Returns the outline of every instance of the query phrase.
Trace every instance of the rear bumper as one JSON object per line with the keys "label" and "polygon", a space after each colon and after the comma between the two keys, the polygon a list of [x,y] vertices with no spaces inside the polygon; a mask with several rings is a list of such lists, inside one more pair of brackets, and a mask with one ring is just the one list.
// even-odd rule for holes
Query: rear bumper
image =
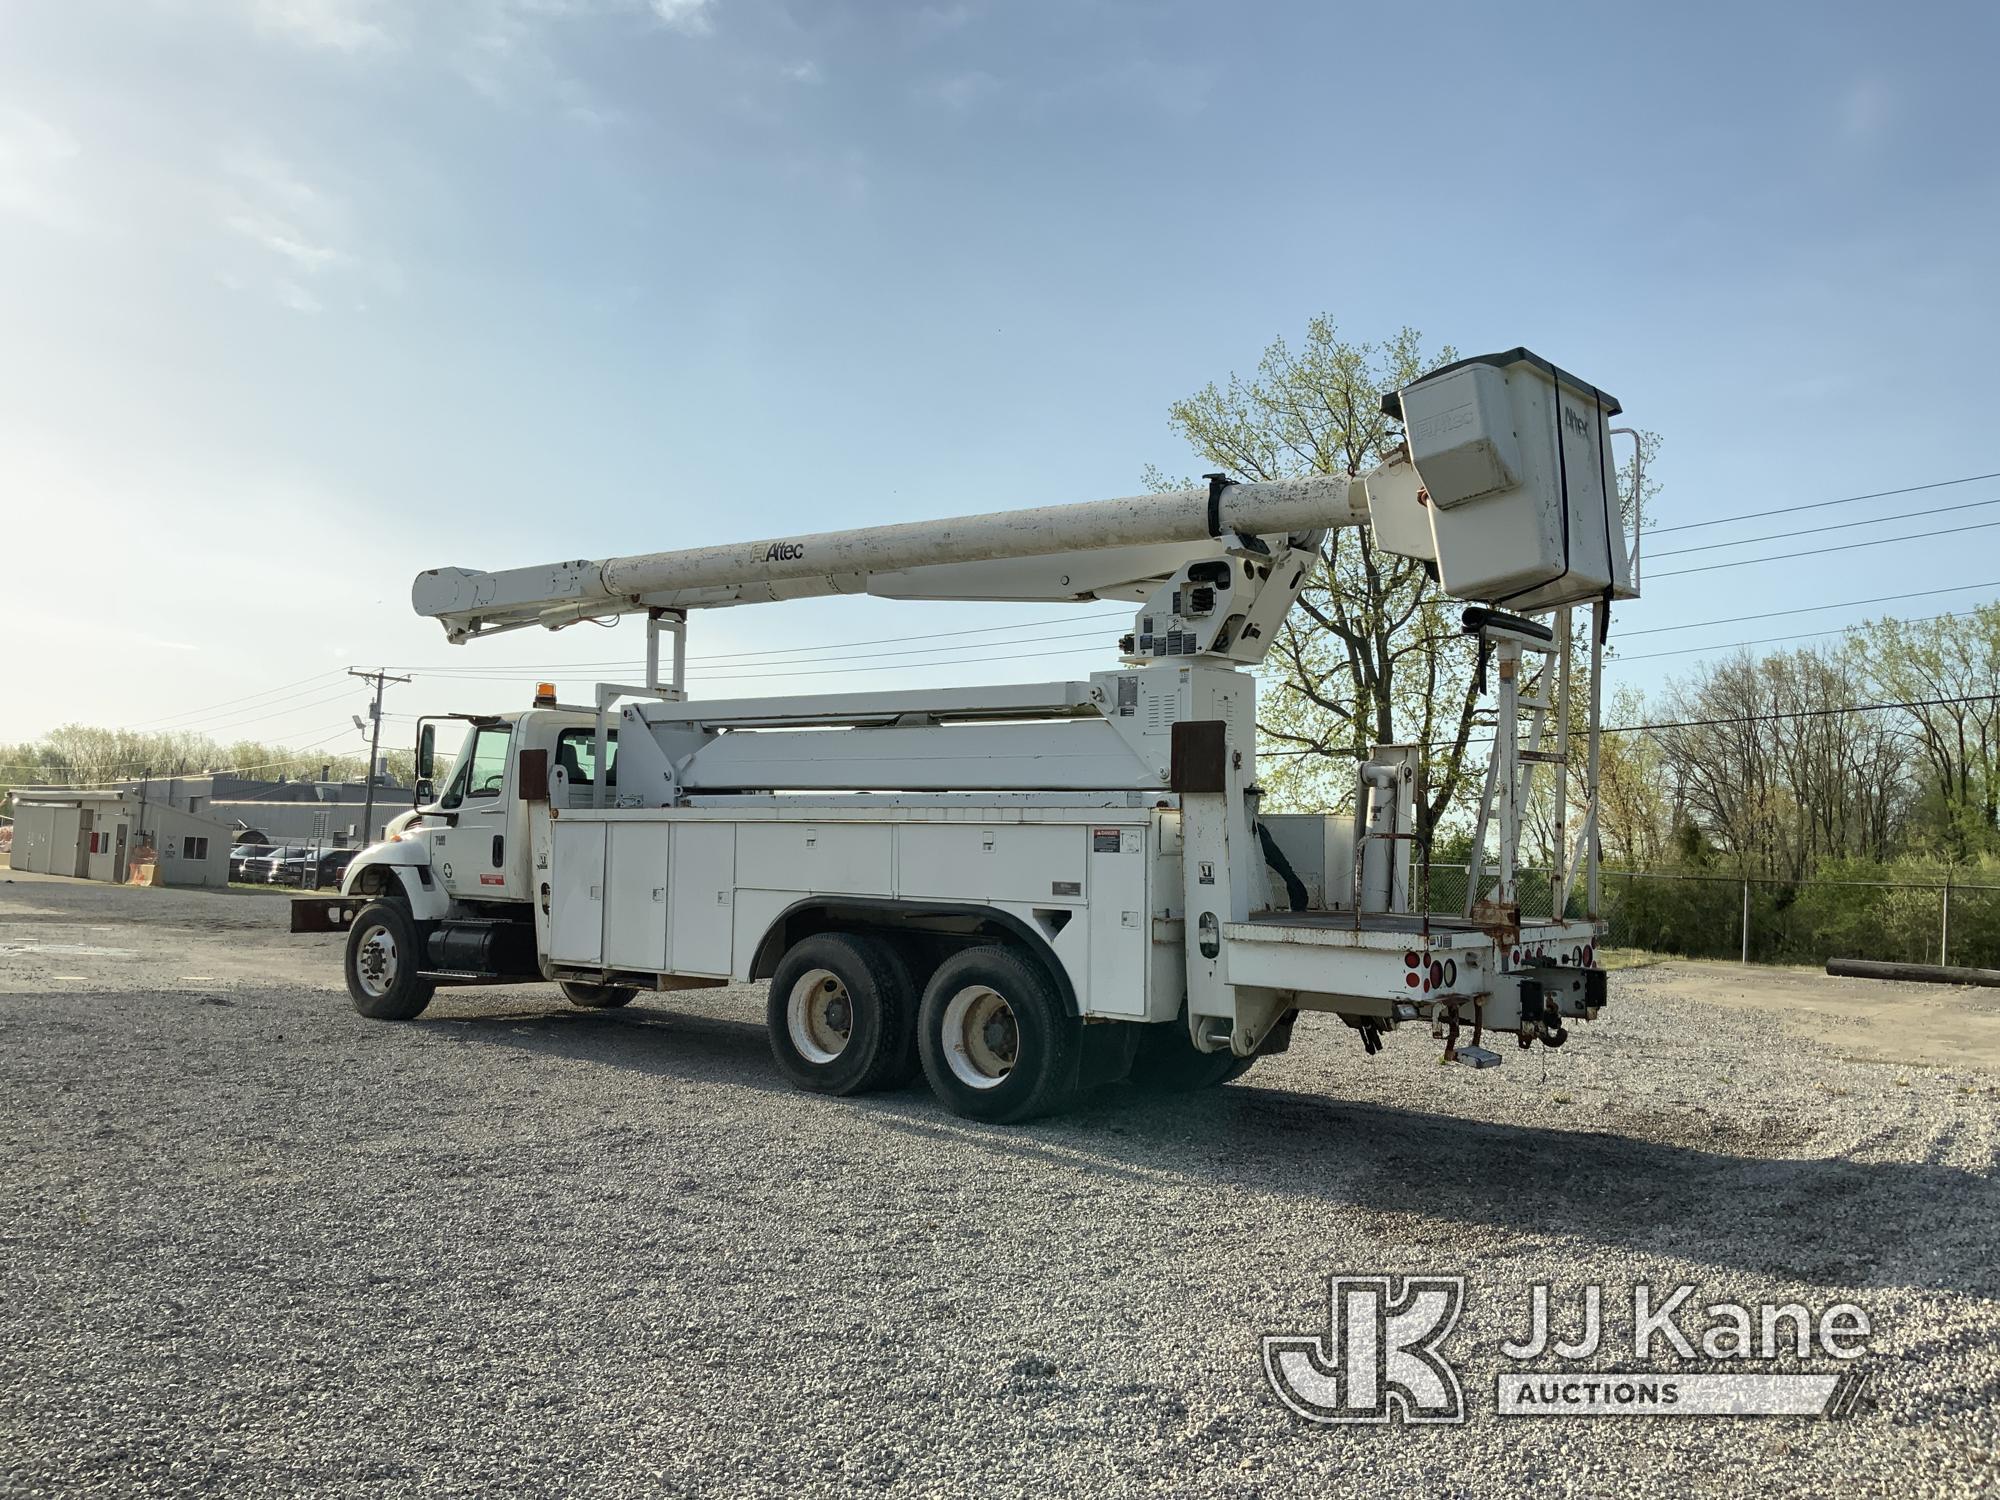
{"label": "rear bumper", "polygon": [[[1607,998],[1604,972],[1594,967],[1595,949],[1605,934],[1604,924],[1586,920],[1530,921],[1503,932],[1488,931],[1460,918],[1398,914],[1369,915],[1357,922],[1352,913],[1268,913],[1223,928],[1227,982],[1245,992],[1276,992],[1304,1011],[1334,1012],[1355,1025],[1387,1032],[1408,1021],[1426,1023],[1447,1040],[1447,1058],[1462,1027],[1475,1038],[1494,1033],[1516,1034],[1524,1048],[1538,1039],[1552,1046],[1563,1045],[1565,1019],[1591,1020]],[[1465,1058],[1489,1067],[1498,1058],[1475,1045],[1461,1050]]]}

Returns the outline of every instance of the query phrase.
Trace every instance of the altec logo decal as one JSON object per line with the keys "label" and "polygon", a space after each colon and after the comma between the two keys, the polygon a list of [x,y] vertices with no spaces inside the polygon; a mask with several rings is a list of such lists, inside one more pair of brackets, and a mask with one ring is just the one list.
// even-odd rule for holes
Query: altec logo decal
{"label": "altec logo decal", "polygon": [[805,557],[805,548],[803,544],[792,542],[776,542],[769,545],[762,559],[767,562],[796,560]]}

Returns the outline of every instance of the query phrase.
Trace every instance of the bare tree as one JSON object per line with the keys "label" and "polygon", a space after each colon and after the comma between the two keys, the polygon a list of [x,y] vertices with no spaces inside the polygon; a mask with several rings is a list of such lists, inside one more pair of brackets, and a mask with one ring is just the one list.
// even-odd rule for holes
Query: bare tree
{"label": "bare tree", "polygon": [[[1260,707],[1260,731],[1281,752],[1267,760],[1264,779],[1275,801],[1337,806],[1353,794],[1351,767],[1379,743],[1416,742],[1430,748],[1427,825],[1458,795],[1466,775],[1466,753],[1478,715],[1471,648],[1456,630],[1451,603],[1432,586],[1422,563],[1381,552],[1365,528],[1330,531],[1313,580],[1272,645]],[[1358,475],[1392,454],[1403,441],[1400,426],[1382,412],[1381,396],[1457,356],[1449,345],[1426,353],[1420,333],[1407,327],[1382,343],[1345,340],[1328,317],[1313,318],[1298,349],[1281,339],[1267,347],[1254,377],[1210,385],[1171,406],[1170,423],[1207,465],[1252,480],[1320,473]],[[1151,469],[1146,478],[1161,488],[1183,484]]]}

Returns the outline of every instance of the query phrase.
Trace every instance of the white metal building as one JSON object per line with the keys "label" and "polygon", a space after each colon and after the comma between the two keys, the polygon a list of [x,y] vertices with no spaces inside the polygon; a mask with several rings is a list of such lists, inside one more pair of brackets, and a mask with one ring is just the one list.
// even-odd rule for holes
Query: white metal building
{"label": "white metal building", "polygon": [[15,829],[10,861],[13,869],[122,883],[131,878],[135,866],[152,865],[152,883],[182,886],[227,886],[231,826],[205,814],[147,799],[134,789],[14,788]]}

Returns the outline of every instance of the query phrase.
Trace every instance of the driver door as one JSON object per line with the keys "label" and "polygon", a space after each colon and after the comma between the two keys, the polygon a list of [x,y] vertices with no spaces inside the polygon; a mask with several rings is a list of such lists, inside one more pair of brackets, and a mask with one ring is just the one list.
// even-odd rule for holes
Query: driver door
{"label": "driver door", "polygon": [[438,807],[454,816],[452,827],[432,830],[431,862],[449,894],[464,900],[501,899],[521,894],[508,888],[506,847],[513,797],[511,748],[513,725],[491,724],[476,726]]}

